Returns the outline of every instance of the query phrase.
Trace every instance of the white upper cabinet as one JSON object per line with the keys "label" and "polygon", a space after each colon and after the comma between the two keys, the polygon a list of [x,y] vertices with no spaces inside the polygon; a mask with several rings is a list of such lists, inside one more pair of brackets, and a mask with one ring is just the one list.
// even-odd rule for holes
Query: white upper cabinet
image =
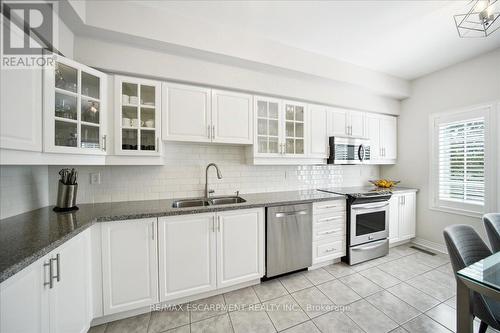
{"label": "white upper cabinet", "polygon": [[[256,111],[255,122],[254,157],[280,157],[280,160],[302,158],[306,158],[306,150],[308,127],[307,105],[299,102],[278,99],[260,96],[254,96],[254,107]],[[274,163],[280,163],[275,158]]]}
{"label": "white upper cabinet", "polygon": [[256,112],[255,122],[254,150],[256,156],[269,156],[274,157],[282,155],[282,128],[281,124],[282,114],[282,104],[281,100],[272,98],[256,96],[254,98],[254,108]]}
{"label": "white upper cabinet", "polygon": [[397,118],[392,116],[382,116],[380,126],[380,139],[383,156],[385,160],[397,160]]}
{"label": "white upper cabinet", "polygon": [[366,119],[366,135],[370,140],[370,159],[372,164],[391,164],[396,162],[397,156],[397,118],[393,116],[382,115],[378,114],[367,114]]}
{"label": "white upper cabinet", "polygon": [[55,153],[93,154],[100,155],[106,154],[106,122],[108,110],[106,104],[106,86],[107,76],[103,73],[69,59],[59,56],[55,56],[55,65],[44,67],[44,83],[43,87],[44,93],[44,124],[43,128],[44,136],[44,151]]}
{"label": "white upper cabinet", "polygon": [[179,84],[167,83],[162,83],[162,109],[163,113],[162,120],[162,136],[164,140],[198,142],[210,142],[212,135],[211,112],[211,90],[207,88]]}
{"label": "white upper cabinet", "polygon": [[237,210],[217,213],[217,257],[217,287],[222,288],[241,283],[253,280],[258,279],[264,275],[264,209]]}
{"label": "white upper cabinet", "polygon": [[251,95],[221,90],[212,90],[212,114],[211,118],[212,128],[212,141],[219,143],[248,144],[253,144],[253,104]]}
{"label": "white upper cabinet", "polygon": [[111,222],[107,222],[102,225],[102,264],[103,286],[103,313],[107,315],[154,304],[158,302],[158,271],[156,234],[157,222],[156,218],[147,219]]}
{"label": "white upper cabinet", "polygon": [[364,127],[365,127],[365,112],[353,111],[344,109],[336,108],[328,108],[328,116],[329,136],[343,136],[364,137],[365,135]]}
{"label": "white upper cabinet", "polygon": [[215,218],[213,213],[159,218],[159,268],[160,302],[196,294],[216,289],[216,247]]}
{"label": "white upper cabinet", "polygon": [[115,143],[115,154],[120,155],[158,156],[161,155],[161,82],[157,81],[121,76],[115,76]]}
{"label": "white upper cabinet", "polygon": [[327,126],[327,107],[319,105],[308,105],[309,125],[309,131],[308,129],[309,137],[308,135],[309,149],[308,156],[313,157],[323,158],[327,158],[329,153],[328,139]]}
{"label": "white upper cabinet", "polygon": [[[38,67],[22,69],[12,69],[0,68],[0,148],[8,149],[34,151],[42,151],[42,68]],[[18,43],[24,43],[25,34],[12,23],[10,33],[12,46]],[[30,38],[30,43],[35,42]]]}

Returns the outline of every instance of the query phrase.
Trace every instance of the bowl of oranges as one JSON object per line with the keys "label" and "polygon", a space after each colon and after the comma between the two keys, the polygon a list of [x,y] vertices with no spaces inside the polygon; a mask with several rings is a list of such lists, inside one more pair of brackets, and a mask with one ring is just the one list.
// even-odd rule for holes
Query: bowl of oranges
{"label": "bowl of oranges", "polygon": [[391,180],[387,179],[381,179],[377,180],[370,180],[369,182],[378,187],[385,188],[391,188],[400,183],[400,181]]}

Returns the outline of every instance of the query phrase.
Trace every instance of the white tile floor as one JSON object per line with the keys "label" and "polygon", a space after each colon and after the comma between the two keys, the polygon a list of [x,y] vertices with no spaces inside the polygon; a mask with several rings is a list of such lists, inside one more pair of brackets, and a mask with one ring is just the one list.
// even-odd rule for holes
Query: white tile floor
{"label": "white tile floor", "polygon": [[[182,309],[174,311],[159,311],[122,320],[91,328],[90,333],[105,333],[212,332],[216,333],[233,332],[285,332],[289,333],[312,332],[353,332],[380,333],[387,332],[413,332],[446,333],[455,332],[455,280],[447,256],[439,254],[432,256],[416,250],[407,245],[391,248],[388,256],[351,267],[341,263],[312,271],[296,274],[232,292],[191,303],[191,305],[211,305],[214,309]],[[500,333],[489,328],[488,333]],[[479,325],[475,322],[476,333]]]}

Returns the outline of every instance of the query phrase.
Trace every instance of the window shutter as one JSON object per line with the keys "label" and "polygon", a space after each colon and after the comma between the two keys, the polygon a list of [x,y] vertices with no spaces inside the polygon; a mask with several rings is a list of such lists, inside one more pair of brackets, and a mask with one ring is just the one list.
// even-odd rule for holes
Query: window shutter
{"label": "window shutter", "polygon": [[452,122],[440,123],[438,127],[438,155],[439,159],[438,163],[439,167],[438,179],[439,193],[438,192],[439,200],[470,204],[483,206],[485,197],[485,117],[479,117],[473,119],[463,120]]}

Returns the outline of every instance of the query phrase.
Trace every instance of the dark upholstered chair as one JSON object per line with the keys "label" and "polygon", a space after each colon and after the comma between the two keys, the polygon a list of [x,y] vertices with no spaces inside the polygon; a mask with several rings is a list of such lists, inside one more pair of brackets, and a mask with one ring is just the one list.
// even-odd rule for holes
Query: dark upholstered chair
{"label": "dark upholstered chair", "polygon": [[500,213],[491,213],[483,216],[483,221],[485,228],[491,247],[492,252],[495,253],[500,251]]}
{"label": "dark upholstered chair", "polygon": [[[456,272],[492,254],[488,247],[472,227],[467,225],[453,225],[444,229],[444,237],[456,279]],[[471,292],[471,314],[481,320],[479,333],[485,333],[488,326],[500,330],[500,303],[485,297],[475,292]]]}

